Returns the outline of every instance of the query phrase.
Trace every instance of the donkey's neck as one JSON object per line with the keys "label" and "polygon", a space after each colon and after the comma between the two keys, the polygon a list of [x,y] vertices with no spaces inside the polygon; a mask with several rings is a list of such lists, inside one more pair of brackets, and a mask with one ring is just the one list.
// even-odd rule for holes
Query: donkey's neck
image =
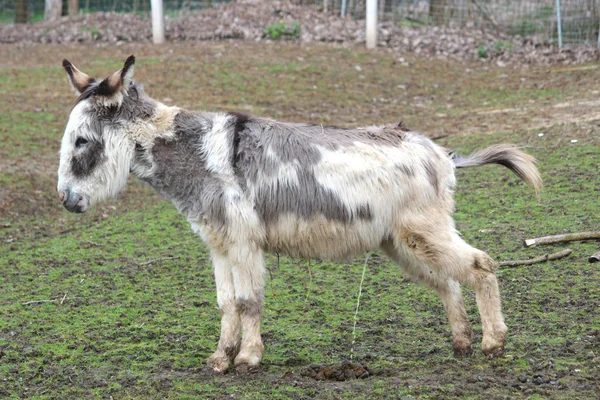
{"label": "donkey's neck", "polygon": [[212,125],[211,114],[193,113],[174,107],[159,105],[153,116],[147,120],[140,123],[141,128],[139,137],[136,141],[135,153],[131,170],[134,174],[154,188],[161,196],[171,200],[182,213],[188,216],[199,213],[201,208],[198,202],[204,181],[211,173],[206,169],[205,156],[202,146],[204,137]]}

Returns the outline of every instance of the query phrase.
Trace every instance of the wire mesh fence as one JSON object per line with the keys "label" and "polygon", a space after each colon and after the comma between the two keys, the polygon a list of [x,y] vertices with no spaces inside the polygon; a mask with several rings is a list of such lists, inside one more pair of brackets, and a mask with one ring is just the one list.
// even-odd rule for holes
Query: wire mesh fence
{"label": "wire mesh fence", "polygon": [[[488,29],[510,35],[520,35],[558,43],[559,31],[565,44],[599,45],[600,13],[600,0],[560,0],[560,28],[557,18],[557,0],[378,0],[379,20],[390,20],[400,25],[415,27],[426,25],[447,26],[472,26]],[[106,12],[133,13],[146,15],[150,14],[150,0],[63,0],[63,15],[69,14],[69,4],[76,3],[77,13]],[[13,23],[19,14],[25,12],[27,21],[32,22],[44,19],[45,0],[0,0],[0,22]],[[364,18],[366,0],[291,0],[297,3],[311,4],[326,13],[335,13],[353,18]],[[213,6],[225,0],[164,0],[165,15],[174,18],[183,14]]]}

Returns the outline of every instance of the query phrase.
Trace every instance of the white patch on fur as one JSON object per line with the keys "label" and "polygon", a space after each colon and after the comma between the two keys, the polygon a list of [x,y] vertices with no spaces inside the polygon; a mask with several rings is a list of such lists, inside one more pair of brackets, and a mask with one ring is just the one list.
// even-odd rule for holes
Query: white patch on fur
{"label": "white patch on fur", "polygon": [[209,132],[205,134],[201,146],[201,150],[206,159],[206,166],[209,171],[218,174],[233,175],[234,171],[230,161],[232,156],[232,144],[230,136],[233,128],[232,123],[232,118],[226,114],[215,114],[213,118],[213,123],[212,128]]}

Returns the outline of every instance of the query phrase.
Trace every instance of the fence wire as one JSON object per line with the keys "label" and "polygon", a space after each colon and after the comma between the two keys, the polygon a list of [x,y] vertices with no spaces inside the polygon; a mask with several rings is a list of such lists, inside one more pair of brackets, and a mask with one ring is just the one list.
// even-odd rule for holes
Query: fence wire
{"label": "fence wire", "polygon": [[[471,26],[485,28],[511,35],[520,35],[526,37],[535,37],[542,40],[558,42],[558,30],[556,0],[378,0],[379,21],[393,21],[399,24],[414,27],[425,25],[448,26]],[[600,26],[600,0],[560,0],[562,42],[566,44],[577,44],[597,45]],[[104,12],[136,13],[143,15],[150,15],[150,0],[78,0],[79,13]],[[44,0],[0,0],[0,23],[14,23],[21,2],[21,14],[25,3],[28,22],[43,20],[44,10]],[[291,0],[297,3],[314,5],[324,12],[335,13],[355,18],[365,18],[365,0]],[[181,14],[213,6],[224,0],[164,0],[165,15],[175,18]],[[63,0],[63,14],[68,15],[68,0]]]}

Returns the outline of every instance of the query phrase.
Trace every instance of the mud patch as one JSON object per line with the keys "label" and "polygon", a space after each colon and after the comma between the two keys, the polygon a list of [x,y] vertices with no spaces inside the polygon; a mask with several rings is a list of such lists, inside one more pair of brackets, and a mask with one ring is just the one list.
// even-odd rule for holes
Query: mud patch
{"label": "mud patch", "polygon": [[320,381],[324,380],[339,381],[344,381],[354,379],[366,379],[376,375],[381,375],[383,371],[376,371],[372,369],[367,365],[363,363],[354,363],[348,360],[345,360],[338,364],[330,365],[312,364],[302,371],[302,375]]}

